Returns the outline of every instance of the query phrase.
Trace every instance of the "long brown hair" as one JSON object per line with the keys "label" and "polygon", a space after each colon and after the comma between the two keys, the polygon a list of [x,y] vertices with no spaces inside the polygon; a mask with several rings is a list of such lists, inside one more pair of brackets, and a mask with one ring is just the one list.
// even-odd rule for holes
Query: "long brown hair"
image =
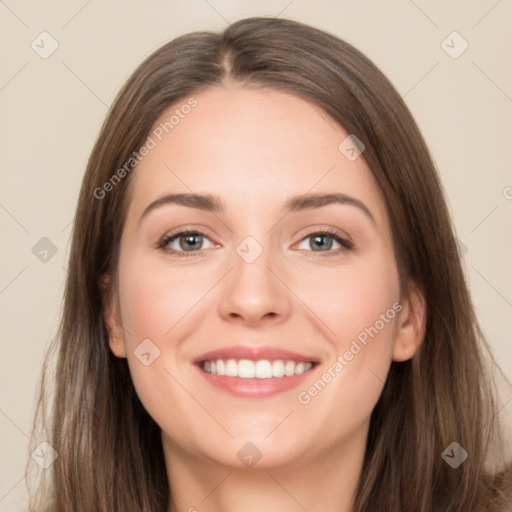
{"label": "long brown hair", "polygon": [[[58,353],[54,379],[55,389],[50,398],[48,379],[54,378],[48,362],[44,375],[32,443],[33,447],[47,439],[59,455],[56,461],[40,474],[50,477],[37,496],[47,499],[50,511],[145,512],[166,512],[172,495],[166,473],[159,428],[142,406],[134,390],[126,361],[111,354],[103,318],[105,293],[115,293],[115,286],[105,292],[100,285],[101,276],[116,276],[120,240],[129,196],[127,188],[136,169],[130,169],[104,194],[97,193],[144,143],[157,118],[170,106],[186,100],[203,89],[229,79],[251,86],[263,86],[292,93],[317,105],[349,133],[354,134],[365,144],[364,158],[380,186],[392,225],[393,240],[402,284],[412,280],[423,291],[427,305],[426,334],[421,348],[411,360],[392,364],[384,389],[372,415],[363,468],[356,493],[354,512],[447,512],[475,512],[499,510],[507,505],[505,494],[510,490],[511,466],[488,463],[490,442],[501,443],[497,399],[490,370],[494,362],[476,319],[461,264],[453,229],[439,179],[425,143],[404,102],[388,80],[367,57],[339,38],[301,23],[283,19],[251,18],[238,21],[221,33],[199,32],[183,35],[159,48],[138,67],[117,96],[93,149],[83,180],[75,219],[61,326],[51,354]],[[468,453],[468,459],[455,470],[440,455],[455,441]],[[45,439],[37,425],[47,428]]]}

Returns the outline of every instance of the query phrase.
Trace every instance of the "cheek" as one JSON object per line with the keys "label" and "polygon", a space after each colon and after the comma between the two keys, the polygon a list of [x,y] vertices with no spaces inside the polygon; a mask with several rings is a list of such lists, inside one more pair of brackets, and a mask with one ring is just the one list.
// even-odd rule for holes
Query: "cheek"
{"label": "cheek", "polygon": [[[208,292],[219,279],[215,270],[205,265],[192,271],[185,271],[176,266],[172,267],[160,258],[151,258],[133,251],[129,259],[121,261],[119,290],[122,321],[124,329],[127,358],[133,383],[140,400],[150,415],[166,432],[186,438],[188,425],[186,422],[172,421],[169,416],[169,404],[173,404],[174,410],[180,411],[193,410],[196,406],[181,386],[190,387],[179,370],[189,363],[178,347],[182,340],[187,340],[204,318],[205,308],[213,308]],[[147,361],[140,355],[149,353],[150,364],[144,365]]]}
{"label": "cheek", "polygon": [[[392,328],[396,314],[393,304],[399,300],[399,279],[393,257],[385,256],[347,266],[302,275],[293,288],[308,307],[326,327],[324,331],[338,351],[346,351],[347,344],[359,334],[377,324],[377,328],[389,342],[392,337]],[[383,321],[381,315],[385,315]]]}
{"label": "cheek", "polygon": [[194,306],[211,286],[206,275],[196,275],[192,281],[190,276],[176,268],[171,269],[159,259],[151,258],[133,251],[129,259],[121,261],[119,286],[121,313],[124,330],[127,358],[134,387],[141,402],[150,415],[164,431],[186,437],[186,429],[181,421],[171,421],[169,412],[171,403],[174,410],[182,411],[194,405],[183,401],[186,397],[180,384],[184,381],[176,371],[179,340],[187,335],[190,322],[197,325]]}
{"label": "cheek", "polygon": [[177,326],[184,327],[180,323],[185,317],[189,318],[195,315],[194,309],[215,283],[214,276],[206,267],[198,268],[193,273],[181,271],[178,267],[171,268],[160,261],[133,258],[131,262],[122,269],[123,278],[120,283],[122,320],[128,334],[129,344],[138,343],[145,338],[154,339],[156,343],[168,342],[171,337],[171,331]]}
{"label": "cheek", "polygon": [[314,409],[320,418],[327,410],[329,415],[337,413],[355,428],[368,417],[383,389],[391,361],[394,336],[398,313],[401,309],[398,274],[393,258],[387,257],[362,265],[354,265],[328,274],[328,279],[311,278],[300,287],[300,296],[318,318],[315,324],[323,326],[323,332],[331,347],[330,360],[324,371],[302,389],[298,400],[310,412]]}

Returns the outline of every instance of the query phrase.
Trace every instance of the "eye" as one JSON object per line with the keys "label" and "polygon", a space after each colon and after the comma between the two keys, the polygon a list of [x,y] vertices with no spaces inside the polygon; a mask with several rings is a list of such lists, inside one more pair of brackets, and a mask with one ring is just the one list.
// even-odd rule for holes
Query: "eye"
{"label": "eye", "polygon": [[159,242],[158,247],[159,248],[174,255],[186,257],[193,256],[198,252],[209,247],[204,247],[204,241],[207,240],[214,246],[216,245],[204,234],[195,230],[184,230],[174,234],[167,235]]}
{"label": "eye", "polygon": [[[158,244],[158,248],[175,256],[184,257],[196,256],[201,250],[211,248],[217,246],[204,234],[199,231],[190,229],[186,229],[169,235],[164,236]],[[299,243],[309,242],[310,252],[321,253],[319,256],[332,256],[354,248],[353,242],[342,236],[337,231],[324,230],[312,233],[303,238]],[[204,247],[205,240],[210,242],[210,247]],[[333,243],[339,245],[339,247],[333,250]]]}
{"label": "eye", "polygon": [[[350,240],[342,236],[337,231],[323,230],[318,232],[312,233],[303,238],[300,243],[305,241],[309,241],[308,245],[311,249],[311,252],[322,253],[326,253],[320,256],[330,256],[338,254],[341,252],[353,249],[354,245]],[[333,251],[333,243],[340,246],[334,250]]]}

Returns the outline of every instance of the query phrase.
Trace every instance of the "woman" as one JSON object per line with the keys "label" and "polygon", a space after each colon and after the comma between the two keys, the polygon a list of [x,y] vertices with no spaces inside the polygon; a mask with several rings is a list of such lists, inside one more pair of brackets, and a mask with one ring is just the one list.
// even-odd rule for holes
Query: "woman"
{"label": "woman", "polygon": [[[501,459],[490,459],[491,440],[500,448],[496,399],[484,361],[485,341],[479,329],[461,267],[456,244],[440,182],[420,132],[399,95],[379,70],[360,52],[332,35],[293,21],[265,18],[239,20],[220,34],[203,32],[184,35],[160,48],[135,71],[114,102],[89,161],[77,208],[59,342],[54,401],[47,438],[59,457],[47,468],[49,511],[299,510],[406,512],[508,510],[512,469]],[[39,413],[46,417],[44,388]],[[43,438],[34,433],[34,446]]]}

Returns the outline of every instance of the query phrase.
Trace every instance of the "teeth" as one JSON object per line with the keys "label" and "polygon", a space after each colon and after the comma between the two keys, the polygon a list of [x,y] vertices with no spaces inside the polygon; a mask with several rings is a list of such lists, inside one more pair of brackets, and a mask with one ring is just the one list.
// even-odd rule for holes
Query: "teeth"
{"label": "teeth", "polygon": [[244,378],[253,378],[266,379],[276,377],[289,377],[302,374],[311,369],[313,365],[311,362],[306,363],[300,362],[277,360],[272,361],[266,360],[253,361],[245,359],[238,360],[232,359],[225,360],[219,359],[218,360],[206,361],[203,363],[202,368],[205,372],[224,376]]}
{"label": "teeth", "polygon": [[285,374],[285,367],[282,361],[278,360],[272,362],[272,376],[275,377],[283,377]]}
{"label": "teeth", "polygon": [[226,370],[225,375],[229,376],[234,377],[238,375],[238,365],[236,361],[232,359],[231,359],[226,362]]}
{"label": "teeth", "polygon": [[269,360],[261,360],[256,362],[255,369],[255,377],[261,379],[272,378],[272,366]]}
{"label": "teeth", "polygon": [[[236,376],[243,378],[255,378],[255,366],[253,361],[247,360],[240,360],[236,368]],[[232,360],[235,362],[236,366],[236,361]]]}
{"label": "teeth", "polygon": [[285,375],[288,377],[293,376],[295,373],[295,363],[292,361],[287,361],[285,367]]}

